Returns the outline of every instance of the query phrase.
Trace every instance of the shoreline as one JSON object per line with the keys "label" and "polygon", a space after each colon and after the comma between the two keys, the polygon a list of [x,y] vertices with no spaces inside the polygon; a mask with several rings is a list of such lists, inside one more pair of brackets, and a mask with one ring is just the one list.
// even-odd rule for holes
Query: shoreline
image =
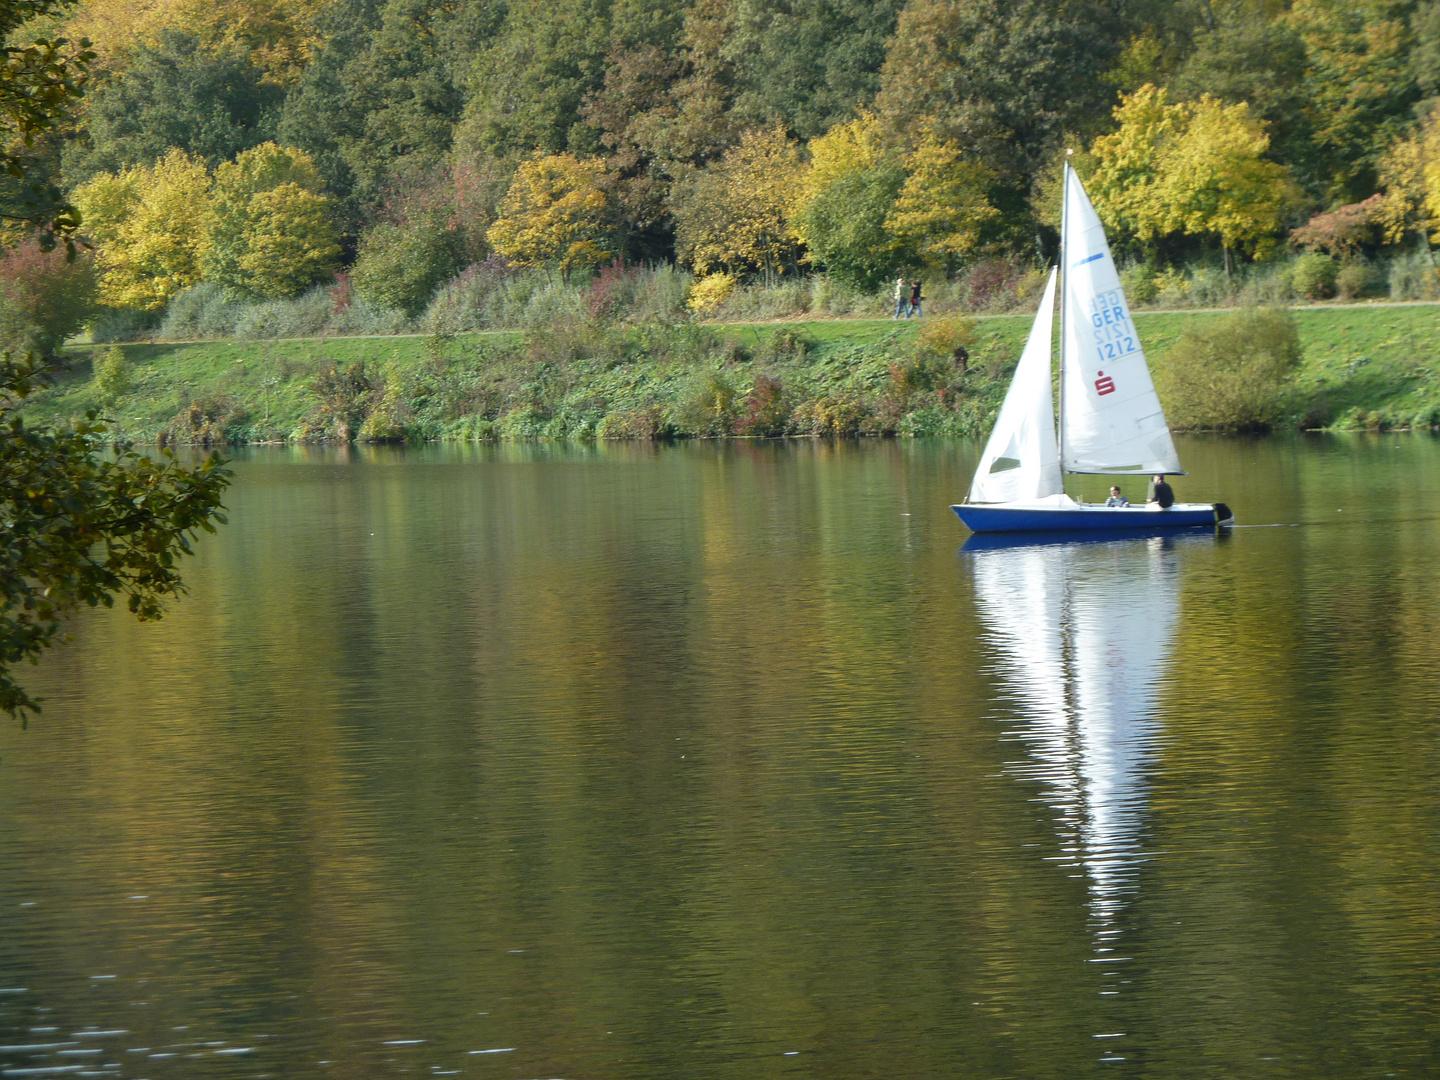
{"label": "shoreline", "polygon": [[[123,436],[138,443],[181,445],[267,445],[328,441],[414,442],[531,439],[759,438],[779,436],[934,435],[980,436],[987,431],[1007,386],[1030,320],[1019,313],[979,317],[967,366],[916,346],[923,320],[845,319],[566,327],[543,331],[488,331],[443,338],[423,335],[140,343],[120,345],[129,363],[129,388],[113,410]],[[1291,427],[1393,430],[1440,425],[1440,302],[1316,304],[1294,309],[1304,355],[1279,430]],[[91,358],[107,346],[70,345],[55,383],[29,398],[22,413],[36,422],[67,422],[98,406],[91,381]],[[1169,347],[1189,327],[1210,322],[1232,309],[1135,312],[1135,321],[1153,370],[1162,370]]]}

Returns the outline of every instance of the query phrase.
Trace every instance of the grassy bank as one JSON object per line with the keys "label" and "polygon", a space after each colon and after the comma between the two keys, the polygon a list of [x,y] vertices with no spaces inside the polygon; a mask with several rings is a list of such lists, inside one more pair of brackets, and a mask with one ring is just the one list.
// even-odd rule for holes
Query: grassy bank
{"label": "grassy bank", "polygon": [[[1021,316],[982,319],[965,369],[946,354],[922,348],[918,324],[876,320],[711,326],[684,324],[610,328],[581,323],[564,330],[446,336],[125,345],[129,387],[109,410],[128,436],[142,441],[229,442],[322,439],[626,438],[865,434],[980,435],[988,428],[1007,384],[1030,320]],[[1305,358],[1286,397],[1286,423],[1297,426],[1400,427],[1440,424],[1440,305],[1301,309],[1295,313]],[[32,420],[64,420],[99,406],[91,374],[98,348],[72,348],[57,383],[34,398],[25,411]],[[1183,331],[1224,315],[1187,312],[1137,315],[1137,326],[1155,368]]]}

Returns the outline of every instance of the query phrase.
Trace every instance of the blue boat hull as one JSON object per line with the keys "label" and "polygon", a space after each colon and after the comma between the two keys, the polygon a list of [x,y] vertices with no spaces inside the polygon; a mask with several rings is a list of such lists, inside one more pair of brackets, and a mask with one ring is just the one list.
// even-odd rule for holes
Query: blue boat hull
{"label": "blue boat hull", "polygon": [[1138,507],[1113,508],[1079,503],[1061,507],[964,504],[951,506],[965,526],[978,533],[1021,532],[1118,533],[1139,530],[1152,531],[1216,526],[1234,520],[1225,504],[1177,504],[1167,510]]}

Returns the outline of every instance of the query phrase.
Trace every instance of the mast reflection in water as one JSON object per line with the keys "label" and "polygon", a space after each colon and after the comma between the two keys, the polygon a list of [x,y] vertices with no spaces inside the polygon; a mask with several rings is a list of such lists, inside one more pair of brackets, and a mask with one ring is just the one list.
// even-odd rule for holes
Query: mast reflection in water
{"label": "mast reflection in water", "polygon": [[[1063,543],[966,549],[973,562],[978,612],[995,659],[993,668],[1011,705],[1011,736],[1024,745],[1026,757],[1006,764],[1016,779],[1039,786],[1038,799],[1052,810],[1060,840],[1059,864],[1084,872],[1097,961],[1119,964],[1120,914],[1136,895],[1140,867],[1150,856],[1145,847],[1149,778],[1161,730],[1156,706],[1177,626],[1179,579],[1175,538],[1157,538],[1096,543]],[[1119,984],[1108,979],[1101,993],[1115,994]]]}

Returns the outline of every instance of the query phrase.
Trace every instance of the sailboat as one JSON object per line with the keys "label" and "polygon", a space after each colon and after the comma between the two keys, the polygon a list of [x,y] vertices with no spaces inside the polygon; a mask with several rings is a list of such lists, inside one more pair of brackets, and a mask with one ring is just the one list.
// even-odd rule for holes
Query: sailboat
{"label": "sailboat", "polygon": [[[1177,503],[1163,509],[1156,503],[1118,508],[1079,502],[1065,494],[1064,474],[1184,475],[1152,381],[1102,225],[1075,171],[1065,162],[1060,266],[1053,269],[1010,387],[976,471],[967,502],[951,507],[974,532],[1157,530],[1233,523],[1233,516],[1224,503]],[[1051,383],[1051,345],[1057,280],[1061,270],[1060,423],[1057,437]]]}

